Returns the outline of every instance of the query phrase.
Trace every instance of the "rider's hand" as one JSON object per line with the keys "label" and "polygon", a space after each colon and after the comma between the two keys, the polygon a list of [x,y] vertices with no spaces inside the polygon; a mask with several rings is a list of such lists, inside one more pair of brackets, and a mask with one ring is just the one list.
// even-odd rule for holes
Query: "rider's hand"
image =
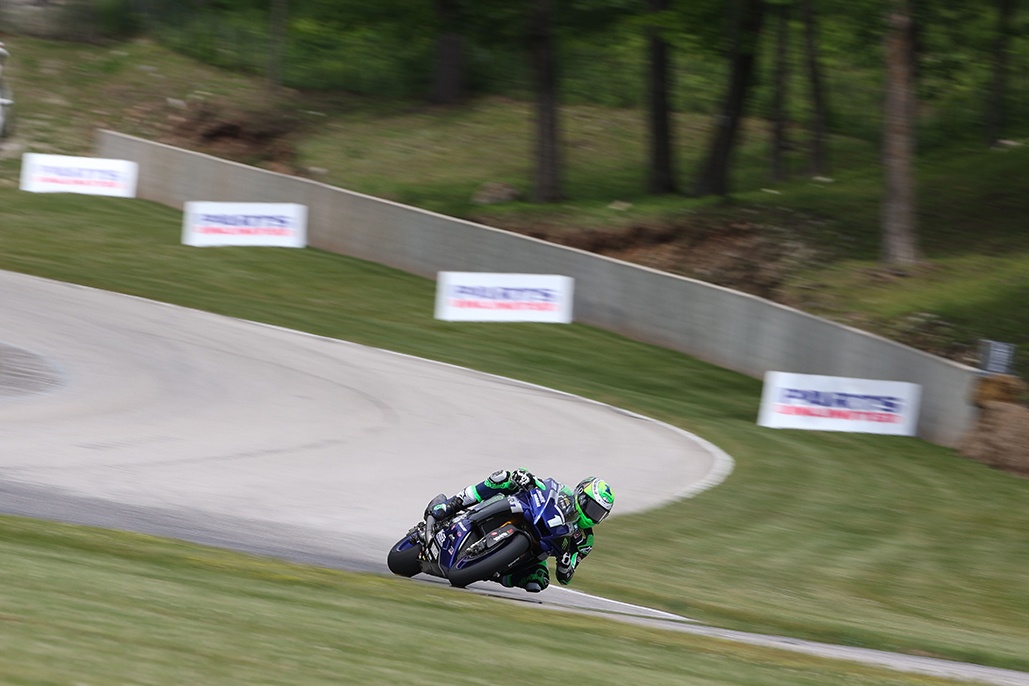
{"label": "rider's hand", "polygon": [[575,570],[578,555],[570,552],[566,552],[558,559],[557,568],[557,578],[561,585],[566,585],[570,582]]}
{"label": "rider's hand", "polygon": [[510,478],[512,483],[517,486],[520,490],[529,490],[536,487],[536,479],[531,473],[523,469],[517,469],[512,472]]}
{"label": "rider's hand", "polygon": [[461,508],[463,501],[460,496],[454,496],[447,500],[440,502],[430,503],[425,512],[425,517],[432,516],[437,520],[445,519],[455,513]]}

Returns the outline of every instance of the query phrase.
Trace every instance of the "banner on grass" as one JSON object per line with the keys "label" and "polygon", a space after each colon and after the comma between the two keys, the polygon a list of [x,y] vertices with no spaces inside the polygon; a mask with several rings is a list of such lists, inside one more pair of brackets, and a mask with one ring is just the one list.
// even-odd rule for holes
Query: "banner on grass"
{"label": "banner on grass", "polygon": [[186,202],[184,210],[182,240],[184,244],[198,247],[217,246],[257,246],[302,248],[306,246],[306,229],[307,209],[305,205],[282,203],[248,203]]}
{"label": "banner on grass", "polygon": [[765,376],[758,424],[767,427],[903,435],[916,435],[920,400],[921,386],[911,383],[789,373],[770,371]]}
{"label": "banner on grass", "polygon": [[138,163],[125,160],[64,156],[33,153],[24,153],[22,162],[20,190],[39,193],[67,192],[72,193],[133,198],[136,194]]}
{"label": "banner on grass", "polygon": [[437,280],[435,318],[448,321],[535,322],[558,323],[570,323],[572,319],[574,279],[560,275],[459,272],[439,272]]}

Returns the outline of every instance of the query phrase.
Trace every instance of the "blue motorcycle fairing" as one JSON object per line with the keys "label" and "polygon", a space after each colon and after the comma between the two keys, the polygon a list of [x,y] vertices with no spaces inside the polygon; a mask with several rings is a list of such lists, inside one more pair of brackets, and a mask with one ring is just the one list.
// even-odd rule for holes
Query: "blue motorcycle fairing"
{"label": "blue motorcycle fairing", "polygon": [[[434,540],[428,543],[430,549],[428,557],[434,557],[432,548],[438,548],[438,565],[445,575],[449,569],[461,569],[478,562],[506,539],[514,535],[520,527],[529,534],[540,558],[562,554],[561,539],[571,534],[577,518],[571,498],[561,492],[559,484],[551,479],[543,479],[544,488],[521,492],[508,496],[498,495],[472,507],[445,527],[434,533]],[[510,522],[523,525],[518,528],[510,524],[483,532],[485,542],[477,546],[484,549],[472,557],[466,557],[466,549],[475,544],[470,538],[479,522],[478,514],[487,520],[506,512],[510,515]],[[504,508],[498,505],[501,501],[506,501]]]}
{"label": "blue motorcycle fairing", "polygon": [[562,549],[558,540],[571,535],[578,517],[574,507],[571,497],[561,492],[559,484],[550,479],[545,479],[544,483],[547,487],[543,489],[537,489],[527,492],[533,505],[535,514],[533,522],[540,531],[550,533],[542,537],[550,549],[559,553]]}

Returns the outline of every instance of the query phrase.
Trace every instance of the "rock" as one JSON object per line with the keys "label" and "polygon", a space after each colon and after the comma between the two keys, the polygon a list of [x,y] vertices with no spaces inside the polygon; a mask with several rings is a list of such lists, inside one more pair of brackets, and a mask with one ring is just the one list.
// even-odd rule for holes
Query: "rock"
{"label": "rock", "polygon": [[984,407],[989,402],[1018,403],[1027,390],[1026,383],[1016,376],[996,374],[984,377],[980,380],[973,397],[974,404],[980,407]]}
{"label": "rock", "polygon": [[993,467],[1025,476],[1029,476],[1029,408],[1017,404],[986,400],[975,426],[962,439],[956,450],[962,455]]}
{"label": "rock", "polygon": [[28,150],[27,145],[23,141],[7,139],[0,143],[0,160],[5,159],[19,158]]}

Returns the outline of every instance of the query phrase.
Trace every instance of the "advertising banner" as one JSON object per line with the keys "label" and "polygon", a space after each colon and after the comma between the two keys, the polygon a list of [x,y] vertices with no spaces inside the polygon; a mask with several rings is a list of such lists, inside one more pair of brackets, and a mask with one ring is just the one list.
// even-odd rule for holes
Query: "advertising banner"
{"label": "advertising banner", "polygon": [[256,246],[301,248],[306,247],[306,232],[307,206],[285,203],[249,203],[187,202],[184,209],[182,243],[197,247],[220,246]]}
{"label": "advertising banner", "polygon": [[916,435],[921,392],[921,386],[912,383],[776,372],[766,372],[758,422],[760,426],[768,427],[883,434],[912,436]]}
{"label": "advertising banner", "polygon": [[448,321],[535,322],[558,323],[570,323],[572,319],[574,279],[566,276],[534,274],[509,274],[454,272],[439,272],[437,280],[435,318]]}
{"label": "advertising banner", "polygon": [[20,190],[39,193],[50,193],[61,192],[131,198],[135,197],[138,173],[138,166],[135,162],[124,160],[78,157],[32,153],[24,153],[22,162]]}

